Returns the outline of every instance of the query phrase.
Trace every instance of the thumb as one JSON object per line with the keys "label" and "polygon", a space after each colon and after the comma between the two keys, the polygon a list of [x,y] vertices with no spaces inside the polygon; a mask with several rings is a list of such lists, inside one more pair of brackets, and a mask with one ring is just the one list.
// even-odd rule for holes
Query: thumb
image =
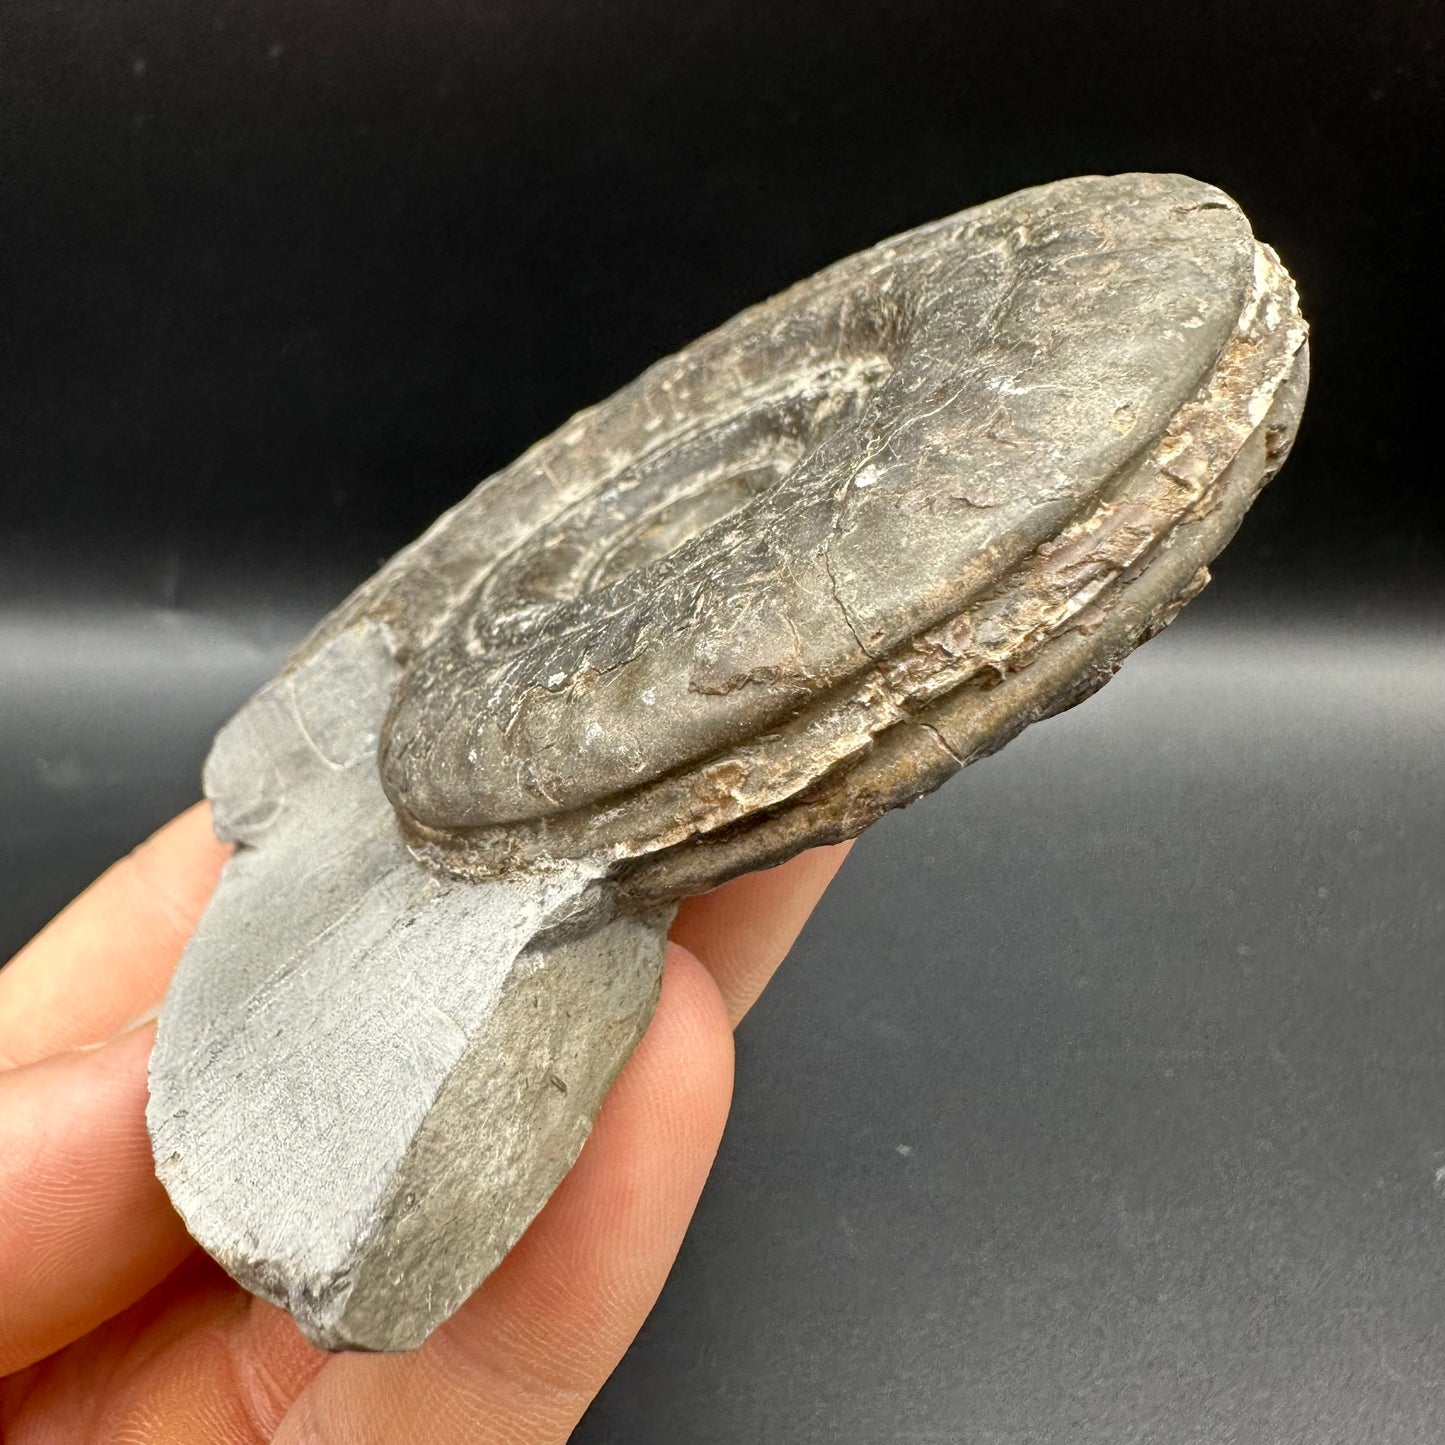
{"label": "thumb", "polygon": [[388,1445],[400,1439],[425,1439],[433,1445],[505,1439],[511,1445],[557,1445],[564,1441],[643,1323],[670,1269],[720,1140],[732,1089],[732,1043],[726,1007],[712,978],[690,953],[674,944],[670,949],[659,1006],[647,1034],[611,1090],[581,1157],[526,1235],[473,1299],[412,1356],[340,1356],[327,1364],[298,1398],[275,1436],[278,1445]]}

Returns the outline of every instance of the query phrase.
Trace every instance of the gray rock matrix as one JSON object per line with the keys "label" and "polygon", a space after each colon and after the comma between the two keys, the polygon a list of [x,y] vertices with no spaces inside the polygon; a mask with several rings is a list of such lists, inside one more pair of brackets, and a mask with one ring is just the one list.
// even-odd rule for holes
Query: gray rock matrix
{"label": "gray rock matrix", "polygon": [[566,425],[481,485],[336,610],[218,736],[204,773],[218,834],[238,847],[172,982],[152,1058],[148,1119],[159,1175],[194,1236],[244,1286],[290,1310],[312,1341],[333,1349],[412,1349],[457,1309],[514,1244],[572,1164],[611,1083],[645,1030],[658,994],[665,930],[676,900],[816,844],[849,837],[1098,687],[1208,581],[1207,567],[1291,447],[1307,387],[1306,332],[1290,277],[1222,191],[1179,175],[1081,177],[1018,193],[903,234],[846,260],[739,316]]}

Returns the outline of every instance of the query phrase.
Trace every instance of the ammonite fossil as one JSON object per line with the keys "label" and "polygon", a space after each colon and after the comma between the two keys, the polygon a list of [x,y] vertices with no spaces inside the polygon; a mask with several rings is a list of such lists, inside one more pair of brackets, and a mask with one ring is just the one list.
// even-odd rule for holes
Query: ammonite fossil
{"label": "ammonite fossil", "polygon": [[219,736],[205,775],[220,834],[241,845],[176,975],[153,1054],[150,1123],[160,1175],[195,1236],[244,1284],[291,1309],[313,1340],[333,1347],[409,1348],[452,1312],[510,1247],[574,1159],[602,1097],[651,1015],[671,902],[814,844],[850,836],[1096,688],[1207,581],[1206,567],[1290,449],[1307,385],[1305,331],[1290,278],[1227,195],[1181,176],[1083,177],[1021,192],[885,241],[752,308],[574,420],[476,489],[339,608]]}

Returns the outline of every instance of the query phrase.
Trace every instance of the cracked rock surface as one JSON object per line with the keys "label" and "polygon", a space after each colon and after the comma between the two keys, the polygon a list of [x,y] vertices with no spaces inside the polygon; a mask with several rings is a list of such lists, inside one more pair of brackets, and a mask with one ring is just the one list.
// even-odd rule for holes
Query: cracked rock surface
{"label": "cracked rock surface", "polygon": [[175,977],[153,1054],[150,1123],[159,1174],[196,1238],[245,1285],[291,1309],[311,1338],[330,1347],[410,1348],[455,1309],[515,1241],[574,1159],[603,1095],[651,1016],[671,903],[814,844],[850,836],[1094,689],[1208,581],[1207,567],[1291,446],[1307,386],[1305,331],[1291,279],[1227,195],[1184,176],[1081,177],[1015,194],[884,242],[749,310],[570,422],[476,490],[346,601],[220,734],[205,773],[219,832],[241,845]]}

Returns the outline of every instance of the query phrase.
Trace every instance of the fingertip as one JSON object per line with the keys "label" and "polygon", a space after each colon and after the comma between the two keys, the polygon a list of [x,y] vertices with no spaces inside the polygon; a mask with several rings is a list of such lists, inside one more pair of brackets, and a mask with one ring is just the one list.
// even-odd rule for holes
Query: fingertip
{"label": "fingertip", "polygon": [[785,957],[852,847],[852,840],[808,850],[775,867],[740,876],[703,895],[683,900],[670,936],[690,950],[713,976],[726,1003],[733,1028],[741,1021]]}
{"label": "fingertip", "polygon": [[621,1074],[616,1087],[638,1087],[642,1080],[667,1090],[695,1088],[699,1100],[715,1098],[721,1084],[732,1090],[733,1042],[728,1006],[714,976],[691,949],[675,940],[668,941],[659,1004],[646,1034]]}

